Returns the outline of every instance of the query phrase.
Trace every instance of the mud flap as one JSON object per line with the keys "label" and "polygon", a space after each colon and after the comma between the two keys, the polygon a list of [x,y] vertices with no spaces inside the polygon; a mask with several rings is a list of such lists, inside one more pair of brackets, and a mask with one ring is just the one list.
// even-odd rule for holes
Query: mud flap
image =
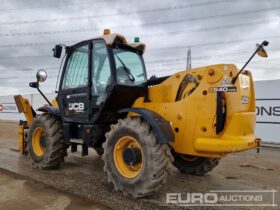
{"label": "mud flap", "polygon": [[127,108],[119,110],[119,113],[126,113],[131,112],[139,114],[144,120],[146,120],[156,134],[158,141],[163,144],[168,143],[175,140],[175,136],[171,125],[170,122],[167,121],[161,116],[155,112],[142,108]]}

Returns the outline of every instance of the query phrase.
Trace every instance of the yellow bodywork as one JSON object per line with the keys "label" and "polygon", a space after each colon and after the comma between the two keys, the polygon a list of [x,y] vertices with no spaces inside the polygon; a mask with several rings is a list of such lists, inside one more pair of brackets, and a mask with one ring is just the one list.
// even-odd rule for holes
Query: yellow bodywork
{"label": "yellow bodywork", "polygon": [[51,102],[51,103],[53,107],[57,107],[58,108],[59,107],[56,99],[53,99]]}
{"label": "yellow bodywork", "polygon": [[25,141],[26,143],[25,134],[25,129],[24,125],[19,125],[18,130],[19,135],[18,136],[18,146],[20,154],[24,154],[26,150],[26,146]]}
{"label": "yellow bodywork", "polygon": [[[220,64],[180,72],[171,76],[163,82],[157,85],[149,87],[148,91],[150,102],[145,102],[143,98],[138,98],[135,102],[132,107],[137,108],[143,108],[154,111],[159,114],[171,123],[175,136],[175,141],[171,143],[174,150],[178,153],[198,156],[211,157],[222,157],[227,153],[236,152],[249,149],[258,146],[259,142],[254,135],[254,131],[256,118],[255,111],[255,99],[253,82],[252,77],[250,72],[246,71],[246,74],[241,74],[235,84],[236,92],[228,92],[225,94],[226,104],[226,121],[222,133],[216,134],[215,130],[217,98],[217,93],[213,92],[214,88],[221,87],[223,79],[226,78],[231,81],[238,71],[235,65],[229,64],[230,65]],[[199,84],[194,91],[189,95],[185,95],[181,100],[175,101],[176,95],[181,82],[186,74],[190,74],[194,76]],[[185,88],[184,93],[189,91],[195,86],[191,84]],[[249,100],[245,103],[242,103],[243,96]],[[129,113],[130,117],[137,114]],[[224,86],[232,86],[230,83]]]}
{"label": "yellow bodywork", "polygon": [[21,154],[25,154],[26,150],[26,142],[25,129],[27,129],[30,125],[33,119],[33,113],[32,108],[28,100],[21,96],[22,95],[17,95],[13,97],[15,98],[14,99],[18,109],[19,113],[23,113],[25,115],[26,123],[22,124],[19,124],[18,130],[19,132],[18,139],[19,151]]}
{"label": "yellow bodywork", "polygon": [[28,128],[31,123],[33,119],[33,113],[32,108],[28,100],[24,98],[24,97],[20,95],[16,95],[15,97],[14,95],[14,99],[18,109],[19,113],[24,113],[26,119],[27,125]]}

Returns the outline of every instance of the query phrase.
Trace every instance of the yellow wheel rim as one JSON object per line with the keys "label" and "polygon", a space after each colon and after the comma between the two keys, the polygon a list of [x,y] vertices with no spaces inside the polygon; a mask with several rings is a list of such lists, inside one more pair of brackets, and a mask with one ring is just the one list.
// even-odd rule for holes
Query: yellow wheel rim
{"label": "yellow wheel rim", "polygon": [[[114,162],[116,167],[118,171],[123,177],[131,179],[137,177],[137,176],[141,171],[143,167],[143,152],[141,146],[138,141],[134,138],[130,136],[124,136],[118,140],[114,147]],[[135,164],[129,164],[125,162],[123,154],[126,149],[139,149],[141,152],[141,160]]]}
{"label": "yellow wheel rim", "polygon": [[42,139],[45,135],[45,133],[43,129],[39,127],[37,128],[33,131],[32,140],[32,147],[35,154],[35,155],[39,156],[39,157],[44,155],[45,152],[45,148],[42,144]]}

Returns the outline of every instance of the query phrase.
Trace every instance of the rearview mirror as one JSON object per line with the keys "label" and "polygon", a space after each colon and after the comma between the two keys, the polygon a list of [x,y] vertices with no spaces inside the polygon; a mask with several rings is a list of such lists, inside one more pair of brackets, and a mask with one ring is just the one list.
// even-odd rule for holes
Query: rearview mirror
{"label": "rearview mirror", "polygon": [[245,68],[255,55],[257,54],[262,57],[268,57],[266,51],[264,50],[264,46],[268,46],[269,44],[269,42],[265,40],[259,45],[260,44],[255,45],[257,46],[257,48],[253,54],[249,59],[244,65],[232,79],[231,83],[234,85],[237,80],[237,79],[240,74]]}
{"label": "rearview mirror", "polygon": [[53,49],[53,57],[60,58],[61,56],[62,50],[62,46],[60,45],[55,45],[55,47]]}
{"label": "rearview mirror", "polygon": [[41,69],[39,70],[38,70],[36,74],[37,82],[44,82],[47,78],[47,72],[45,70]]}
{"label": "rearview mirror", "polygon": [[257,48],[259,48],[258,52],[256,53],[261,57],[268,57],[267,53],[264,49],[262,45],[261,48],[259,44],[256,44]]}

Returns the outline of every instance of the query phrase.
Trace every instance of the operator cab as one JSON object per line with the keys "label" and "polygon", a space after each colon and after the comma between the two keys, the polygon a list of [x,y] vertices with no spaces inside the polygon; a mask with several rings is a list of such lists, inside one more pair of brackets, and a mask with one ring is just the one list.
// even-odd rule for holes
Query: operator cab
{"label": "operator cab", "polygon": [[[57,98],[62,118],[66,122],[92,123],[97,124],[110,123],[118,118],[118,112],[120,109],[130,107],[137,98],[143,96],[147,93],[147,76],[143,56],[145,45],[139,42],[138,38],[135,43],[127,43],[124,37],[117,34],[107,34],[98,38],[81,42],[66,48],[66,57],[61,75],[59,89]],[[61,51],[61,46],[57,45],[54,49],[54,57],[60,57]]]}

